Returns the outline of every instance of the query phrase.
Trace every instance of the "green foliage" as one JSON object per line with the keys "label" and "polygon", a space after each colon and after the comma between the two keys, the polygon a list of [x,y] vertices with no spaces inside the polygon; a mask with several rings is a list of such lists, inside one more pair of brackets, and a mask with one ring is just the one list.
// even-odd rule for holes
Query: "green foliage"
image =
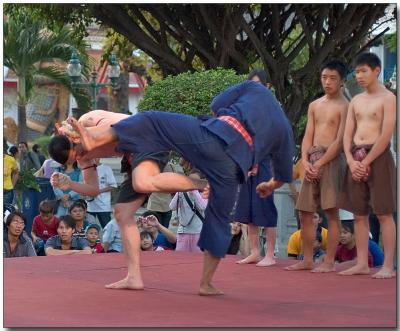
{"label": "green foliage", "polygon": [[33,189],[40,192],[41,191],[40,186],[37,181],[36,178],[30,170],[23,170],[19,172],[19,175],[18,180],[15,186],[15,190],[23,192],[24,191],[31,189]]}
{"label": "green foliage", "polygon": [[397,47],[397,36],[394,32],[393,34],[389,34],[385,35],[384,40],[385,45],[387,46],[391,53],[396,53]]}
{"label": "green foliage", "polygon": [[195,116],[202,115],[206,115],[210,113],[209,105],[214,97],[228,87],[246,79],[246,75],[237,75],[235,71],[231,69],[227,69],[217,68],[218,69],[198,72],[187,72],[174,76],[169,76],[162,80],[154,83],[146,88],[145,95],[138,107],[139,111],[143,111],[153,109],[170,112],[182,113]]}
{"label": "green foliage", "polygon": [[48,152],[48,146],[52,137],[50,136],[42,136],[40,137],[39,137],[33,141],[33,144],[38,144],[42,153],[44,154],[47,159],[49,157]]}

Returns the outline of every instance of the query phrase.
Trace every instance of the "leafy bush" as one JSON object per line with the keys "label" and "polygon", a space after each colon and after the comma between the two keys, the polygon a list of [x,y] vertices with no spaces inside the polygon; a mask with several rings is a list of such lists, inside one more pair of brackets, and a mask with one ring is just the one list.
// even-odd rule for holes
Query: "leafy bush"
{"label": "leafy bush", "polygon": [[247,79],[245,75],[237,75],[235,71],[231,69],[227,69],[217,68],[217,69],[198,72],[188,72],[182,73],[176,76],[169,76],[162,80],[155,82],[146,88],[144,97],[140,102],[138,107],[139,111],[154,110],[182,113],[195,116],[210,114],[210,104],[213,98],[228,87]]}

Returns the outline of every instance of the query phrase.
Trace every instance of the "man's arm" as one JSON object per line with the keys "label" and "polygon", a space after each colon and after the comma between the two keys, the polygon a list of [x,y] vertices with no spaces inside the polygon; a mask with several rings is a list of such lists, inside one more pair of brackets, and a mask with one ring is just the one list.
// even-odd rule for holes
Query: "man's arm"
{"label": "man's arm", "polygon": [[313,178],[319,175],[315,172],[314,169],[309,161],[308,155],[308,151],[309,151],[313,144],[314,130],[315,130],[314,121],[314,103],[310,103],[307,115],[307,123],[304,136],[302,141],[301,150],[301,154],[302,164],[305,172],[306,178]]}
{"label": "man's arm", "polygon": [[340,113],[340,121],[338,130],[336,138],[329,146],[323,156],[314,164],[314,168],[319,172],[320,168],[324,165],[328,163],[336,157],[340,152],[343,147],[343,139],[344,131],[346,120],[347,115],[348,103],[346,102],[342,109]]}
{"label": "man's arm", "polygon": [[347,114],[343,138],[343,146],[346,159],[348,165],[352,175],[354,179],[360,181],[365,174],[367,169],[358,161],[354,160],[351,150],[353,141],[353,138],[355,133],[356,123],[354,111],[354,98],[350,103]]}
{"label": "man's arm", "polygon": [[370,151],[365,158],[361,163],[365,166],[368,167],[377,157],[381,155],[388,146],[391,140],[395,126],[396,118],[396,97],[391,93],[384,99],[383,110],[383,118],[381,132]]}

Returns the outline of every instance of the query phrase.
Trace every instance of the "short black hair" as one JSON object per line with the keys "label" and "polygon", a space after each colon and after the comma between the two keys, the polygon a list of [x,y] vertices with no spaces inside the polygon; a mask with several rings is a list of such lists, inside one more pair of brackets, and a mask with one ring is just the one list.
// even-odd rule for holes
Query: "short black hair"
{"label": "short black hair", "polygon": [[74,208],[78,207],[84,209],[86,212],[87,208],[87,205],[83,203],[80,201],[74,201],[69,208],[69,212],[71,212]]}
{"label": "short black hair", "polygon": [[35,144],[32,146],[32,149],[36,154],[40,148],[41,147],[37,144]]}
{"label": "short black hair", "polygon": [[18,152],[18,148],[15,146],[11,146],[9,150],[9,152],[11,156],[15,157],[15,156]]}
{"label": "short black hair", "polygon": [[52,138],[48,146],[48,151],[51,158],[57,162],[63,165],[67,162],[69,155],[69,154],[71,147],[71,143],[69,139],[65,136],[61,135],[57,135]]}
{"label": "short black hair", "polygon": [[323,63],[321,67],[321,74],[324,69],[336,70],[342,79],[344,79],[346,75],[347,70],[345,64],[339,60],[333,59],[334,60],[330,60]]}
{"label": "short black hair", "polygon": [[40,202],[39,207],[39,212],[48,213],[54,213],[54,201],[48,200],[44,200]]}
{"label": "short black hair", "polygon": [[264,86],[271,81],[269,79],[267,74],[265,70],[261,69],[255,69],[251,71],[248,76],[248,80],[252,80],[253,77],[257,76],[260,80],[260,81]]}
{"label": "short black hair", "polygon": [[27,221],[26,217],[22,212],[16,211],[13,212],[7,216],[5,224],[7,228],[8,228],[14,217],[14,216],[18,216],[23,219],[25,225],[26,227]]}
{"label": "short black hair", "polygon": [[58,224],[57,229],[61,223],[62,222],[69,228],[75,229],[76,225],[76,223],[72,216],[68,214],[60,217],[60,222]]}
{"label": "short black hair", "polygon": [[354,226],[352,221],[342,221],[341,224],[342,228],[348,232],[352,232],[350,233],[354,234]]}
{"label": "short black hair", "polygon": [[153,242],[154,240],[151,233],[147,231],[141,231],[140,234],[140,238],[141,240],[147,237],[150,237],[152,240]]}
{"label": "short black hair", "polygon": [[375,69],[377,67],[382,68],[381,61],[379,57],[375,54],[374,53],[366,52],[367,53],[362,53],[357,56],[354,61],[354,67],[362,65],[366,65],[370,67],[371,69]]}
{"label": "short black hair", "polygon": [[18,144],[18,145],[23,144],[27,147],[25,148],[28,148],[28,146],[27,142],[23,141],[20,141]]}

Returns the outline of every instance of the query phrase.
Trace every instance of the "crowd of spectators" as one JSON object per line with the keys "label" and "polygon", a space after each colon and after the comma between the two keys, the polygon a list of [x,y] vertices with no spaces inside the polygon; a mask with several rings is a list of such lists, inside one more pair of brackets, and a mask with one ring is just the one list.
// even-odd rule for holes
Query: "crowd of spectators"
{"label": "crowd of spectators", "polygon": [[[84,197],[70,190],[53,189],[57,200],[44,200],[39,203],[39,214],[32,220],[32,231],[28,234],[24,229],[28,223],[26,217],[14,208],[5,208],[7,214],[4,220],[4,257],[12,257],[44,255],[62,255],[108,253],[121,253],[124,249],[118,224],[113,216],[111,201],[111,192],[118,186],[110,166],[100,164],[100,159],[96,159],[101,194],[94,198]],[[137,217],[137,223],[140,230],[141,251],[161,251],[176,250],[196,253],[200,252],[197,242],[202,228],[207,201],[198,190],[171,194],[151,194],[147,206],[147,211]],[[25,142],[20,143],[17,148],[9,148],[4,141],[4,206],[15,205],[14,188],[20,169],[29,168],[39,176],[49,178],[54,171],[64,172],[75,181],[82,181],[82,173],[76,163],[62,167],[51,159],[45,160],[36,144],[30,152]],[[353,264],[357,256],[352,220],[342,221],[340,241],[335,258],[338,263]],[[231,226],[232,241],[226,254],[246,256],[250,253],[247,225],[232,221]],[[328,229],[322,226],[322,218],[320,214],[314,213],[314,223],[316,232],[314,246],[314,262],[321,262],[325,255]],[[292,234],[288,240],[287,249],[288,258],[301,260],[303,256],[301,240],[301,228]],[[383,253],[376,240],[369,240],[369,266],[380,266],[383,262]],[[192,168],[182,159],[179,163],[190,177],[202,178],[202,174],[197,170]],[[177,171],[170,161],[163,171]],[[265,244],[260,240],[260,252]],[[295,200],[297,194],[291,185]],[[176,215],[170,224],[172,214]]]}

